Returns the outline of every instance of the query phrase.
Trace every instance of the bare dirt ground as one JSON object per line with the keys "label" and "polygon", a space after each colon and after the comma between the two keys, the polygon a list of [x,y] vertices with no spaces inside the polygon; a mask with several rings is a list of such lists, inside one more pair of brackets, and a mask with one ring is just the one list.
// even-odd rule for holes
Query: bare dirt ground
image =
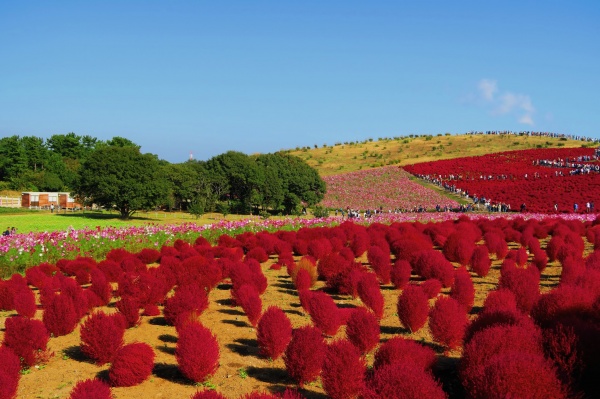
{"label": "bare dirt ground", "polygon": [[[256,330],[251,326],[241,308],[230,306],[229,284],[222,284],[209,294],[210,306],[201,316],[201,320],[217,337],[221,348],[220,365],[216,374],[203,384],[196,384],[184,378],[179,372],[174,354],[177,340],[177,334],[174,327],[167,326],[163,317],[142,317],[140,325],[126,331],[125,343],[144,342],[152,346],[156,354],[154,371],[150,378],[138,386],[111,389],[115,398],[188,398],[198,390],[214,389],[229,398],[237,398],[252,391],[279,392],[288,387],[297,387],[287,375],[283,360],[270,361],[260,356],[256,339]],[[79,327],[69,335],[50,339],[49,350],[54,354],[47,362],[24,372],[19,383],[18,398],[67,398],[74,385],[81,380],[105,376],[109,365],[97,366],[84,356],[79,349],[80,337]],[[410,333],[402,327],[396,314],[396,303],[400,291],[390,286],[382,286],[385,303],[384,316],[381,321],[381,343],[398,334],[413,339],[436,348],[440,357],[440,367],[437,374],[452,397],[461,397],[460,388],[456,376],[456,364],[461,354],[459,349],[446,355],[433,341],[427,326],[416,333]],[[264,311],[269,305],[277,305],[285,311],[295,327],[311,324],[310,317],[302,310],[297,293],[284,267],[279,271],[269,269],[272,260],[261,265],[270,285],[262,297]],[[475,317],[489,291],[495,288],[498,282],[500,262],[494,261],[489,276],[482,278],[472,275],[476,293],[475,305],[470,317]],[[559,263],[550,263],[542,275],[540,287],[543,293],[558,283],[561,269]],[[299,391],[307,398],[327,398],[318,379]],[[332,296],[338,305],[344,307],[362,306],[360,299],[353,299],[348,296]],[[3,339],[5,319],[15,312],[0,312],[0,340]],[[345,334],[343,326],[336,336],[327,340],[343,338]],[[112,304],[102,310],[108,313],[116,311]],[[369,353],[366,359],[369,366],[373,361],[373,353]],[[314,289],[322,289],[323,283],[319,281]],[[42,312],[38,310],[36,317],[41,319]],[[367,262],[364,256],[361,261]]]}

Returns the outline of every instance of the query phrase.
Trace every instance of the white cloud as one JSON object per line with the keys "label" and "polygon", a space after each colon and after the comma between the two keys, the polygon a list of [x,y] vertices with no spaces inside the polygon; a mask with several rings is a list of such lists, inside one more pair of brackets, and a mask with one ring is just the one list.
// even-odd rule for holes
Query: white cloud
{"label": "white cloud", "polygon": [[496,96],[498,89],[497,81],[488,79],[481,79],[478,84],[480,97],[491,109],[491,114],[496,116],[499,115],[514,115],[519,123],[530,125],[534,125],[533,117],[535,110],[530,97],[528,95],[510,92],[503,92]]}
{"label": "white cloud", "polygon": [[495,80],[483,79],[479,81],[478,88],[480,92],[480,93],[485,100],[489,101],[493,101],[493,99],[494,95],[497,90],[497,83]]}
{"label": "white cloud", "polygon": [[525,114],[519,118],[518,122],[524,124],[530,125],[533,126],[534,124],[532,117],[530,114]]}

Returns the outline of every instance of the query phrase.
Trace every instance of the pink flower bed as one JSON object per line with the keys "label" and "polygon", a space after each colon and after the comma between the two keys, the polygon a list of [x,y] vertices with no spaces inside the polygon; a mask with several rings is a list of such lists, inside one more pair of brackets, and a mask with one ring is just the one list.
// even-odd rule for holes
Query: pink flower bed
{"label": "pink flower bed", "polygon": [[378,209],[382,206],[384,210],[401,209],[412,209],[420,206],[431,209],[438,205],[442,207],[447,206],[452,208],[460,206],[457,202],[444,197],[435,191],[424,187],[410,180],[408,173],[396,166],[389,166],[379,168],[359,171],[338,175],[328,176],[324,178],[327,185],[327,192],[322,202],[323,206],[331,208],[349,208],[362,210],[369,209]]}

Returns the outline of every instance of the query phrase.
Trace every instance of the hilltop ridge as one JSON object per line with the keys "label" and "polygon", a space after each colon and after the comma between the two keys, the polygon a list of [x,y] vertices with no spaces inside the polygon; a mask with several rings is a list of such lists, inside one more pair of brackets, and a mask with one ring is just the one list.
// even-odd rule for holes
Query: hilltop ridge
{"label": "hilltop ridge", "polygon": [[316,145],[312,147],[299,147],[284,152],[300,157],[317,170],[321,176],[334,175],[389,165],[405,165],[429,161],[481,155],[507,151],[537,148],[566,148],[589,147],[597,146],[597,143],[583,139],[579,140],[563,137],[535,136],[523,134],[467,134],[453,135],[445,134],[383,138],[375,140],[371,138],[361,141]]}

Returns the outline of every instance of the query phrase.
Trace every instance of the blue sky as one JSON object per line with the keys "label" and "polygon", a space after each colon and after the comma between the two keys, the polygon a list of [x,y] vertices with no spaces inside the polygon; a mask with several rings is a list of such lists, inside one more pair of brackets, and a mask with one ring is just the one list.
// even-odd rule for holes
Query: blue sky
{"label": "blue sky", "polygon": [[0,136],[29,135],[44,137],[71,132],[106,139],[116,136],[126,137],[141,145],[143,152],[151,152],[171,162],[184,162],[192,151],[195,159],[206,159],[229,150],[252,153],[373,138],[428,133],[461,133],[471,130],[537,130],[600,137],[600,1],[357,1],[0,1]]}

